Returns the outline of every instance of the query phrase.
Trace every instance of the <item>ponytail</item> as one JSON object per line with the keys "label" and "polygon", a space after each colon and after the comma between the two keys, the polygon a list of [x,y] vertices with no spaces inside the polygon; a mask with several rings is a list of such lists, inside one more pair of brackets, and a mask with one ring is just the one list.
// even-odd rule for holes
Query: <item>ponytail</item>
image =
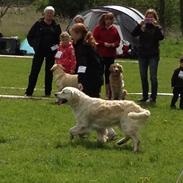
{"label": "ponytail", "polygon": [[87,30],[86,26],[84,24],[80,23],[77,23],[73,25],[71,29],[71,31],[73,31],[77,33],[80,33],[82,37],[83,40],[84,38],[84,41],[94,48],[96,47],[96,42],[91,32]]}

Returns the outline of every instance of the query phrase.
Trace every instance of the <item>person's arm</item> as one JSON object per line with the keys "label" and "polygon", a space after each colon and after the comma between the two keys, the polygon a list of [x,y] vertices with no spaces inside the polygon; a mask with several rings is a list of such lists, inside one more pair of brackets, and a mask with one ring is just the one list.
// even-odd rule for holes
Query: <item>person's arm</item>
{"label": "person's arm", "polygon": [[115,39],[113,43],[112,42],[112,47],[116,47],[115,48],[119,47],[121,39],[117,29],[115,31]]}
{"label": "person's arm", "polygon": [[72,46],[69,51],[70,53],[69,52],[70,60],[71,68],[71,72],[74,73],[76,66],[76,59],[74,49]]}
{"label": "person's arm", "polygon": [[177,70],[175,70],[172,76],[171,81],[171,86],[174,87],[175,87],[175,84],[177,76]]}
{"label": "person's arm", "polygon": [[100,35],[100,31],[98,26],[96,27],[95,28],[93,32],[93,36],[95,39],[98,45],[103,46],[104,46],[104,44],[105,42],[101,40]]}
{"label": "person's arm", "polygon": [[156,26],[156,36],[157,40],[163,40],[164,38],[164,34],[162,29],[161,26],[157,25],[159,26]]}
{"label": "person's arm", "polygon": [[27,35],[27,40],[30,45],[31,46],[35,49],[36,48],[38,43],[36,43],[36,40],[38,35],[36,34],[38,34],[38,30],[39,22],[37,21],[31,28]]}
{"label": "person's arm", "polygon": [[61,28],[59,24],[57,24],[56,27],[56,32],[57,40],[57,44],[59,44],[60,40],[60,35],[62,32]]}
{"label": "person's arm", "polygon": [[77,72],[78,76],[78,83],[82,84],[85,83],[86,79],[87,63],[87,62],[86,47],[85,49],[84,45],[79,52],[77,58],[78,68]]}
{"label": "person's arm", "polygon": [[138,24],[132,32],[132,34],[131,32],[132,36],[136,37],[140,35],[142,32],[141,26],[143,26],[141,24],[143,23],[139,24]]}

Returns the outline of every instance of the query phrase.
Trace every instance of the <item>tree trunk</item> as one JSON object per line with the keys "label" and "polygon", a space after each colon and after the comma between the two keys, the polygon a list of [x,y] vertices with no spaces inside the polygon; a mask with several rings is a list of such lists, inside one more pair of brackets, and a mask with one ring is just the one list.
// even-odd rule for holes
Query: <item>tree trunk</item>
{"label": "tree trunk", "polygon": [[181,27],[182,37],[183,35],[183,0],[180,0],[180,15]]}
{"label": "tree trunk", "polygon": [[160,22],[164,29],[165,29],[165,0],[160,0],[159,3],[160,3],[159,6],[159,12]]}

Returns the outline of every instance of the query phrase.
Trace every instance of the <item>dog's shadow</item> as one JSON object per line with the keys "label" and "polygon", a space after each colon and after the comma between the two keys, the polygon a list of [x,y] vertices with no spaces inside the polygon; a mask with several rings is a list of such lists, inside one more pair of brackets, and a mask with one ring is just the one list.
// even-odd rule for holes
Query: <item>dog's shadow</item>
{"label": "dog's shadow", "polygon": [[57,149],[70,148],[78,148],[78,146],[81,146],[86,148],[87,149],[94,151],[102,150],[113,151],[122,151],[133,152],[133,149],[131,143],[122,145],[117,145],[115,141],[113,141],[107,142],[103,144],[99,142],[94,141],[90,141],[87,139],[74,139],[76,140],[72,140],[65,142],[57,142],[55,146],[53,146]]}

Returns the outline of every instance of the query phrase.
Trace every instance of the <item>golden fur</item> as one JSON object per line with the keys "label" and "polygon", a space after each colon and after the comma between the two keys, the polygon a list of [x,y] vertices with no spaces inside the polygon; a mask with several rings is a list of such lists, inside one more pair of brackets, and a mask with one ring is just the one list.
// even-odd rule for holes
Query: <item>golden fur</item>
{"label": "golden fur", "polygon": [[135,152],[139,150],[139,144],[140,142],[137,135],[139,127],[147,120],[151,113],[147,110],[142,108],[133,101],[121,100],[105,100],[97,98],[92,98],[88,96],[79,90],[75,88],[71,87],[65,87],[62,91],[55,94],[55,95],[61,103],[68,103],[72,108],[76,118],[76,125],[70,129],[70,134],[73,139],[76,135],[82,136],[88,134],[92,130],[97,130],[97,137],[98,141],[102,142],[106,142],[107,138],[107,129],[115,126],[119,127],[125,133],[125,138],[118,141],[119,146],[120,145],[126,142],[131,138],[133,142],[133,149]]}
{"label": "golden fur", "polygon": [[112,99],[115,100],[124,100],[126,95],[127,95],[127,91],[125,90],[124,89],[123,71],[123,67],[119,64],[118,63],[114,63],[113,65],[112,63],[109,69],[110,70],[110,74],[109,78],[110,84],[112,95]]}
{"label": "golden fur", "polygon": [[64,69],[62,65],[58,64],[54,64],[52,68],[51,67],[51,71],[53,71],[54,80],[55,80],[57,88],[58,88],[58,91],[61,91],[63,88],[68,86],[75,87],[77,88],[78,86],[78,75],[76,74],[69,74],[64,72]]}

